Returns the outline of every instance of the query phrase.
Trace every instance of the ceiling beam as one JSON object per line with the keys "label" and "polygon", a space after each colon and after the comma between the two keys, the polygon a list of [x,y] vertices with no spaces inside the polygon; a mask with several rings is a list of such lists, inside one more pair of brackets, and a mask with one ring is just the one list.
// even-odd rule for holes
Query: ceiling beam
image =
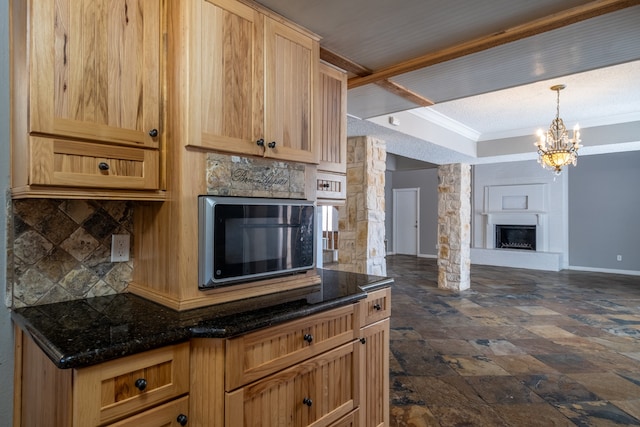
{"label": "ceiling beam", "polygon": [[[321,47],[320,50],[320,58],[323,60],[357,76],[363,76],[370,75],[372,71],[342,56]],[[434,102],[402,86],[387,79],[375,81],[374,83],[388,91],[417,105],[425,107],[434,105]]]}
{"label": "ceiling beam", "polygon": [[596,0],[585,4],[522,24],[496,33],[471,40],[378,70],[366,75],[358,75],[348,80],[348,88],[353,89],[367,84],[376,83],[393,77],[402,74],[468,55],[566,26],[595,17],[640,4],[640,0]]}
{"label": "ceiling beam", "polygon": [[429,99],[422,96],[398,84],[387,79],[383,79],[385,80],[376,81],[375,84],[394,94],[403,98],[419,106],[426,107],[434,105],[434,102]]}

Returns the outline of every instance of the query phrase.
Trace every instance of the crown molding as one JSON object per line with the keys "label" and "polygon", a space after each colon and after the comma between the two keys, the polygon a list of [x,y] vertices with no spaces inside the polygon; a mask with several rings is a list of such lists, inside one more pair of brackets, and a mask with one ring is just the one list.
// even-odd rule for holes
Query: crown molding
{"label": "crown molding", "polygon": [[457,121],[452,119],[447,116],[432,109],[426,108],[420,108],[409,110],[407,112],[430,122],[460,135],[473,141],[478,141],[481,135],[479,132]]}

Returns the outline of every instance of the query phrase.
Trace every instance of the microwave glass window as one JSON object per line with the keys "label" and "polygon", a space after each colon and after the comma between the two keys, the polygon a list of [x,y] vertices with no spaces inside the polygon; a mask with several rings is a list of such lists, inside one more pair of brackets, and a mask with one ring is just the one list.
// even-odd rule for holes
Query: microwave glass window
{"label": "microwave glass window", "polygon": [[221,204],[216,206],[216,219],[214,235],[215,257],[214,278],[219,279],[293,269],[312,264],[313,226],[314,206],[262,205],[227,205]]}

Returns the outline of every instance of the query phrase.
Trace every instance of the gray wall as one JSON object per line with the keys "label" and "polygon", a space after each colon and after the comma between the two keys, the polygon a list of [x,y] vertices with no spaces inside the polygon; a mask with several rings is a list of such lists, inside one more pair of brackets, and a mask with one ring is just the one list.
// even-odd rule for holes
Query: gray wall
{"label": "gray wall", "polygon": [[[576,167],[570,169],[569,178],[569,266],[574,267],[584,267],[633,271],[640,272],[640,224],[638,220],[640,216],[640,151],[580,157]],[[622,254],[622,261],[618,262],[615,257]]]}
{"label": "gray wall", "polygon": [[438,192],[438,168],[416,170],[398,171],[387,172],[387,176],[391,175],[391,179],[385,185],[387,197],[386,204],[386,216],[387,236],[390,253],[392,252],[393,204],[392,189],[411,188],[420,188],[420,216],[419,220],[420,226],[420,234],[419,239],[420,251],[419,255],[436,256],[437,254],[436,246],[437,242],[437,224],[438,214],[437,210]]}
{"label": "gray wall", "polygon": [[6,244],[6,196],[9,185],[10,168],[9,127],[9,57],[8,0],[0,0],[0,149],[0,294],[1,298],[0,305],[0,385],[0,425],[12,425],[13,381],[13,335],[10,318],[10,311],[5,307],[6,277],[6,255],[7,251]]}
{"label": "gray wall", "polygon": [[385,173],[385,229],[386,251],[387,253],[394,252],[393,243],[393,227],[392,216],[393,212],[392,201],[393,175],[392,171],[387,170]]}

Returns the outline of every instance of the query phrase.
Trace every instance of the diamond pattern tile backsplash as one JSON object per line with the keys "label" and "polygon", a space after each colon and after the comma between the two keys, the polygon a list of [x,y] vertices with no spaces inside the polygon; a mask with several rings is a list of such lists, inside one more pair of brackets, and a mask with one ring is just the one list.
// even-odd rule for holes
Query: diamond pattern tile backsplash
{"label": "diamond pattern tile backsplash", "polygon": [[133,259],[127,262],[110,263],[111,247],[111,235],[116,234],[129,234],[133,245],[133,202],[123,201],[31,199],[13,201],[13,244],[9,249],[9,254],[13,256],[13,273],[7,276],[13,278],[13,307],[19,307],[43,304],[123,292],[131,280],[133,269]]}

